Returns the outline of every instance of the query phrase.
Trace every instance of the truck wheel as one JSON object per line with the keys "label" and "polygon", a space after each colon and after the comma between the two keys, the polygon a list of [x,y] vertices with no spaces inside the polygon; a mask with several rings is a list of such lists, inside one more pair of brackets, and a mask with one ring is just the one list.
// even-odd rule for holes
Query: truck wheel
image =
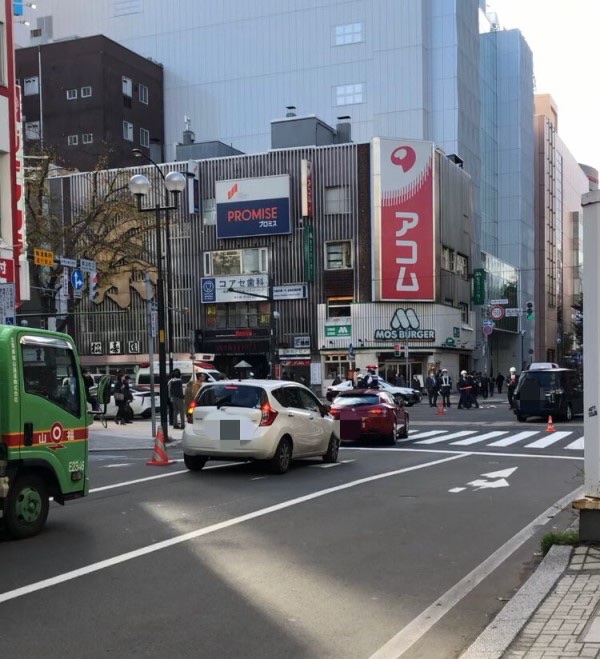
{"label": "truck wheel", "polygon": [[23,474],[22,476],[18,476],[12,484],[5,502],[4,518],[6,529],[9,535],[16,539],[21,539],[31,537],[39,533],[45,524],[49,509],[49,498],[48,489],[43,478],[35,474]]}

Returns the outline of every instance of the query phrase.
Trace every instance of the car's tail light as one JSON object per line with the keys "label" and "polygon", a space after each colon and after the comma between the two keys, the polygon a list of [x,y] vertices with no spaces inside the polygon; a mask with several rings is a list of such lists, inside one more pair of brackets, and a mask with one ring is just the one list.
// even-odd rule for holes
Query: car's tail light
{"label": "car's tail light", "polygon": [[188,423],[192,424],[193,422],[193,412],[196,406],[196,401],[192,401],[189,405],[186,411],[186,419]]}
{"label": "car's tail light", "polygon": [[268,426],[272,425],[276,418],[278,414],[278,412],[272,408],[268,402],[261,405],[261,420],[258,426]]}
{"label": "car's tail light", "polygon": [[368,414],[369,416],[382,417],[387,415],[387,409],[385,408],[374,408],[370,410],[369,410]]}

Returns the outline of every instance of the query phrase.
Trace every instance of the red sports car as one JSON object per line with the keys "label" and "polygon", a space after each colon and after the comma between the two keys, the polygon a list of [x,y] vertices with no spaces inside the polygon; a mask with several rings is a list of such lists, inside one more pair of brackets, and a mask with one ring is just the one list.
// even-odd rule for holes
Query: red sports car
{"label": "red sports car", "polygon": [[409,415],[398,400],[386,391],[373,389],[355,389],[339,393],[331,404],[330,414],[340,422],[339,436],[341,441],[358,441],[365,438],[382,438],[390,444],[395,444],[398,438],[407,438],[409,430]]}

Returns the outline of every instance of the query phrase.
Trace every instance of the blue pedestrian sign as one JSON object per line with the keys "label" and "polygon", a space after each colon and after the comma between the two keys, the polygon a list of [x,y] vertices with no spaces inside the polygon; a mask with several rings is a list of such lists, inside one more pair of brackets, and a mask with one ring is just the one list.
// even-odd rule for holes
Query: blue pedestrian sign
{"label": "blue pedestrian sign", "polygon": [[72,271],[71,276],[71,283],[74,290],[81,290],[83,287],[84,279],[82,271],[77,268]]}

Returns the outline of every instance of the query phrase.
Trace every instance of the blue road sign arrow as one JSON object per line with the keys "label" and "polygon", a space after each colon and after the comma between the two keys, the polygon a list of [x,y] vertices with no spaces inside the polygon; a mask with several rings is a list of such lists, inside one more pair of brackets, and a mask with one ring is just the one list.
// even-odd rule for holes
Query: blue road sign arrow
{"label": "blue road sign arrow", "polygon": [[81,290],[83,287],[84,280],[82,271],[79,269],[74,269],[71,274],[71,284],[75,290]]}

